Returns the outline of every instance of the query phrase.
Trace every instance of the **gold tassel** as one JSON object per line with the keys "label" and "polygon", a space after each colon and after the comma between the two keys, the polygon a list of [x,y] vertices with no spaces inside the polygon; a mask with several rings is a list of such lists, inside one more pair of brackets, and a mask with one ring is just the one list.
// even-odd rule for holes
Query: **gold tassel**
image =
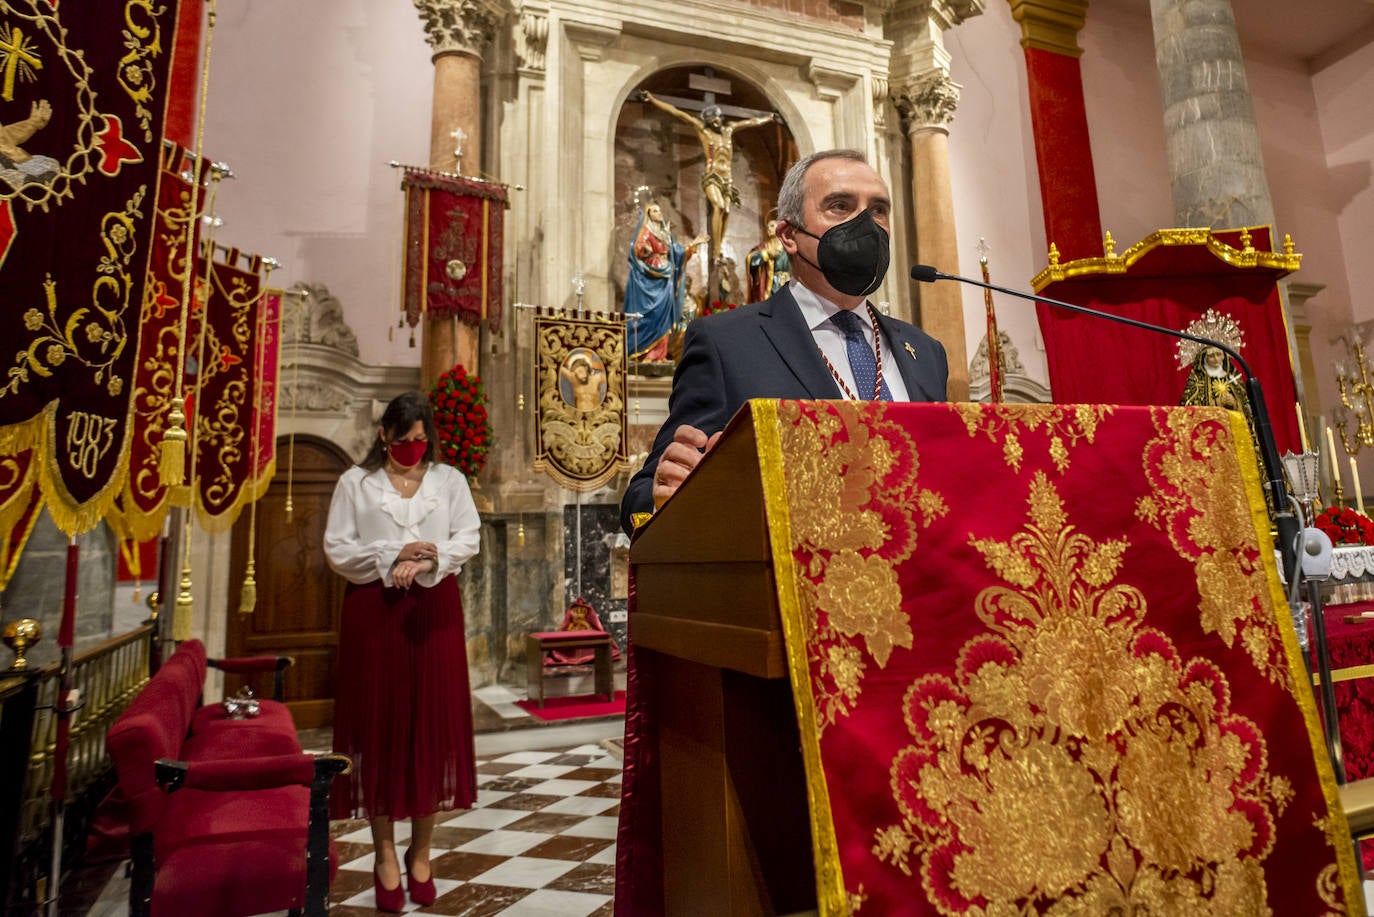
{"label": "gold tassel", "polygon": [[518,525],[517,534],[517,546],[522,548],[525,546],[526,538],[525,527],[522,519]]}
{"label": "gold tassel", "polygon": [[191,570],[189,560],[189,537],[188,540],[188,557],[183,566],[174,612],[172,632],[173,641],[180,642],[190,639],[192,635],[192,621],[193,603]]}
{"label": "gold tassel", "polygon": [[255,580],[255,565],[251,557],[248,561],[242,586],[240,602],[238,610],[240,614],[247,615],[254,611],[257,598],[257,588]]}
{"label": "gold tassel", "polygon": [[182,397],[173,397],[167,418],[169,425],[160,444],[159,471],[159,479],[162,486],[171,487],[182,484],[185,480],[186,446],[188,437],[184,426],[186,419],[184,411],[185,401]]}

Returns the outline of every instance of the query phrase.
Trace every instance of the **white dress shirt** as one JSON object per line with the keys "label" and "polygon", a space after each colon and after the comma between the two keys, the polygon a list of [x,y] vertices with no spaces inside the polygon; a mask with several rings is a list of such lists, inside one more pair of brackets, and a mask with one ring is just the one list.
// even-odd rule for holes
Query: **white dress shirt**
{"label": "white dress shirt", "polygon": [[430,588],[450,574],[458,573],[464,563],[478,553],[480,520],[464,475],[449,465],[430,464],[415,494],[405,499],[392,484],[384,467],[370,472],[356,465],[342,474],[332,498],[324,540],[324,550],[331,568],[353,583],[361,584],[380,579],[387,586],[392,586],[391,569],[403,545],[420,540],[436,544],[438,555],[434,569],[416,574],[415,583]]}
{"label": "white dress shirt", "polygon": [[[839,311],[840,307],[804,286],[800,281],[793,279],[788,287],[798,305],[818,347],[851,391],[856,393],[856,386],[850,366],[844,332],[829,319]],[[906,401],[910,399],[890,341],[884,335],[882,351],[883,378],[894,401]],[[862,320],[865,338],[870,348],[874,347],[873,324],[865,307],[855,310]],[[871,393],[857,393],[861,400],[871,399]]]}

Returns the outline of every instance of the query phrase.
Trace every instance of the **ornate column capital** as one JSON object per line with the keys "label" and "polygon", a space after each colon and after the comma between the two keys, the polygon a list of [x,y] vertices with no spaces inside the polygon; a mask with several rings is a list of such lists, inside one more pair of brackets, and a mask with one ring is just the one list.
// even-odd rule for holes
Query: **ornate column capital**
{"label": "ornate column capital", "polygon": [[959,100],[961,86],[953,82],[946,73],[936,72],[908,81],[893,89],[892,100],[901,116],[908,134],[913,134],[923,131],[939,131],[947,134]]}
{"label": "ornate column capital", "polygon": [[424,25],[427,41],[436,56],[449,53],[464,53],[479,58],[509,11],[507,4],[494,0],[412,0]]}
{"label": "ornate column capital", "polygon": [[1089,0],[1008,0],[1013,17],[1021,26],[1022,34],[1021,45],[1026,48],[1034,48],[1077,58],[1082,55],[1082,49],[1078,46],[1077,37],[1085,22]]}
{"label": "ornate column capital", "polygon": [[968,19],[983,14],[987,0],[888,0],[881,4],[868,4],[872,6],[879,6],[890,24],[931,21],[942,31],[950,29]]}

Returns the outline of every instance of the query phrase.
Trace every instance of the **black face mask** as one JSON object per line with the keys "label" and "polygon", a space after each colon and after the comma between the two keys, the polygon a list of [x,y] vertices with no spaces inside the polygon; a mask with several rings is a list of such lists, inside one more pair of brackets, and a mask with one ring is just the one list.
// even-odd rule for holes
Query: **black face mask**
{"label": "black face mask", "polygon": [[831,227],[820,237],[798,225],[795,229],[818,240],[817,256],[820,264],[814,264],[798,252],[798,257],[820,270],[829,284],[837,291],[850,296],[868,296],[881,285],[889,264],[889,233],[876,222],[870,210],[866,209],[857,216],[843,223]]}

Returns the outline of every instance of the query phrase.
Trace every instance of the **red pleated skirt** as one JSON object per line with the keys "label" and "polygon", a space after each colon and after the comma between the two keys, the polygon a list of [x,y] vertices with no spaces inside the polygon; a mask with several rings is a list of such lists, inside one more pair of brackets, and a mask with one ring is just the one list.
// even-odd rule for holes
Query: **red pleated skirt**
{"label": "red pleated skirt", "polygon": [[475,752],[461,594],[454,576],[447,577],[430,590],[416,585],[407,590],[384,587],[380,581],[347,587],[342,609],[336,674],[334,750],[353,759],[353,772],[336,778],[331,796],[332,818],[389,816],[394,819],[422,817],[446,810],[471,807],[476,798]]}

